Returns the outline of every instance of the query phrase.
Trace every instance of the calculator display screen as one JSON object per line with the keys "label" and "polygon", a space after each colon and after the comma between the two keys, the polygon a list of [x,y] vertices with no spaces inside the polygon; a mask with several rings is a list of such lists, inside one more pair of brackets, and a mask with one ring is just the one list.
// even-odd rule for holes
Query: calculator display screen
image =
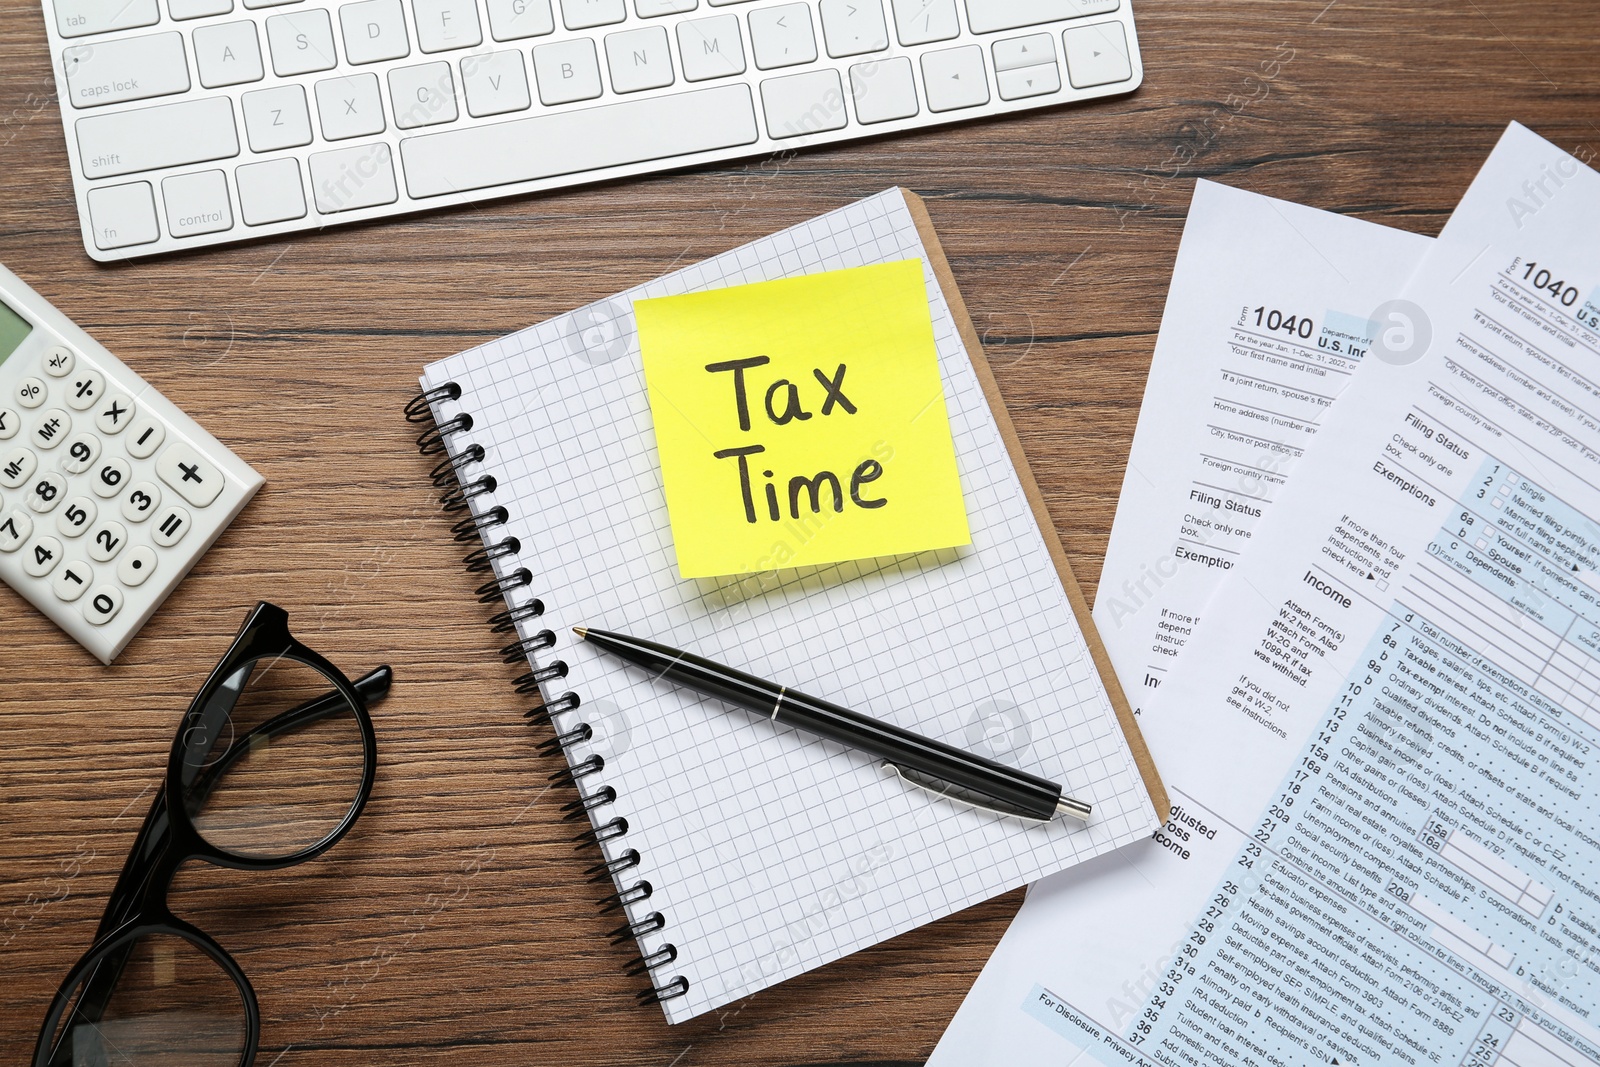
{"label": "calculator display screen", "polygon": [[0,302],[0,362],[4,362],[32,331],[32,325],[2,302]]}

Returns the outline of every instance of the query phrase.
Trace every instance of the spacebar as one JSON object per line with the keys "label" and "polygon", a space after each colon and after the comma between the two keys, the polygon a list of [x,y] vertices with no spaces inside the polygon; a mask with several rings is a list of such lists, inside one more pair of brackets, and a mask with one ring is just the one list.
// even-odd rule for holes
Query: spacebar
{"label": "spacebar", "polygon": [[630,164],[753,143],[758,135],[749,87],[737,83],[707,89],[537,116],[405,139],[400,144],[407,189],[413,198],[423,198]]}

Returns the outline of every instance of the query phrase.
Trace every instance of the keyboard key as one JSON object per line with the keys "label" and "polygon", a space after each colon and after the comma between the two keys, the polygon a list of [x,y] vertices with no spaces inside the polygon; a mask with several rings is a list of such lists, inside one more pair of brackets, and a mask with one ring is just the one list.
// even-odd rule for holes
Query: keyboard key
{"label": "keyboard key", "polygon": [[137,28],[157,24],[160,16],[156,0],[131,0],[111,2],[104,0],[59,0],[54,4],[58,33],[65,38]]}
{"label": "keyboard key", "polygon": [[1062,32],[1069,78],[1074,88],[1085,88],[1128,80],[1133,75],[1128,46],[1123,26],[1118,21],[1089,26],[1072,28]]}
{"label": "keyboard key", "polygon": [[850,68],[851,88],[858,122],[869,124],[914,116],[920,111],[910,58],[894,57],[877,61],[857,64]]}
{"label": "keyboard key", "polygon": [[264,71],[255,24],[247,21],[196,27],[192,36],[200,82],[204,87],[211,88],[254,82],[263,79]]}
{"label": "keyboard key", "polygon": [[567,29],[574,30],[618,23],[626,18],[625,0],[560,0],[563,22]]}
{"label": "keyboard key", "polygon": [[[240,202],[240,216],[247,225],[256,226],[306,217],[307,210],[298,161],[292,158],[282,158],[238,167],[235,172]],[[141,430],[159,429],[158,423],[143,427],[137,425],[130,434],[129,452],[137,457],[148,456],[160,443],[162,433],[156,433],[149,444],[142,440]]]}
{"label": "keyboard key", "polygon": [[994,42],[992,50],[996,71],[1003,71],[1047,63],[1055,63],[1055,52],[1052,34],[1042,33]]}
{"label": "keyboard key", "polygon": [[378,134],[384,131],[386,125],[377,76],[371,72],[348,76],[319,80],[315,87],[321,127],[324,138],[331,141]]}
{"label": "keyboard key", "polygon": [[830,57],[845,57],[885,50],[888,46],[888,36],[880,0],[821,0],[819,8],[827,51]]}
{"label": "keyboard key", "polygon": [[[230,13],[233,9],[233,0],[167,0],[169,16],[174,20],[186,20]],[[58,1],[57,8],[61,7]]]}
{"label": "keyboard key", "polygon": [[897,36],[902,45],[909,46],[952,39],[959,35],[960,29],[955,0],[892,0]]}
{"label": "keyboard key", "polygon": [[[125,446],[130,455],[137,459],[148,458],[161,444],[166,433],[162,423],[147,416],[143,416],[136,421],[131,429]],[[261,164],[258,166],[265,166],[273,164]]]}
{"label": "keyboard key", "polygon": [[160,547],[170,547],[178,542],[189,531],[190,517],[184,509],[169,505],[155,521],[151,539]]}
{"label": "keyboard key", "polygon": [[313,138],[305,91],[301,86],[291,84],[244,93],[240,100],[249,144],[252,151],[263,152],[310,144]]}
{"label": "keyboard key", "polygon": [[844,127],[847,121],[840,79],[837,70],[828,68],[762,81],[761,93],[768,134],[775,139],[802,136]]}
{"label": "keyboard key", "polygon": [[539,97],[546,106],[598,97],[602,91],[597,57],[592,40],[584,37],[535,47],[532,52]]}
{"label": "keyboard key", "polygon": [[127,247],[154,242],[160,237],[151,185],[145,181],[91,189],[87,195],[93,237],[96,247],[105,250]]}
{"label": "keyboard key", "polygon": [[451,65],[443,60],[430,63],[392,69],[388,74],[391,101],[397,126],[403,130],[454,121],[459,117]]}
{"label": "keyboard key", "polygon": [[168,230],[174,237],[187,237],[228,230],[234,225],[225,172],[221,170],[209,170],[189,174],[172,176],[163,180],[162,189],[167,214]]}
{"label": "keyboard key", "polygon": [[1059,70],[1055,62],[996,72],[999,96],[1004,100],[1020,99],[1058,92],[1061,87]]}
{"label": "keyboard key", "polygon": [[117,578],[120,583],[130,588],[135,588],[143,584],[155,571],[158,560],[153,550],[147,546],[138,545],[130,548],[117,565]]}
{"label": "keyboard key", "polygon": [[22,566],[25,573],[32,577],[41,578],[49,575],[61,561],[64,550],[60,541],[53,537],[40,534],[27,544],[22,551]]}
{"label": "keyboard key", "polygon": [[[75,126],[84,176],[96,178],[203,162],[235,156],[240,151],[230,100],[222,95],[79,119]],[[141,242],[136,234],[149,233],[143,240],[156,240],[154,204],[147,184],[116,187],[127,191],[143,186],[144,202],[131,190],[97,205],[96,194],[111,192],[106,189],[91,190],[89,197],[99,248],[114,248]],[[101,237],[106,226],[119,231],[115,237]],[[145,221],[143,230],[136,224]]]}
{"label": "keyboard key", "polygon": [[186,92],[191,86],[181,32],[168,32],[70,47],[62,52],[69,98],[72,107],[85,108]]}
{"label": "keyboard key", "polygon": [[365,0],[365,2],[346,4],[340,7],[339,14],[347,61],[352,64],[362,64],[404,58],[410,51],[403,10],[399,0]]}
{"label": "keyboard key", "polygon": [[519,51],[509,50],[464,58],[461,62],[463,84],[468,112],[476,118],[528,109],[532,105],[525,67]]}
{"label": "keyboard key", "polygon": [[67,482],[60,474],[53,472],[45,472],[38,477],[29,489],[25,502],[30,510],[40,514],[49,514],[66,498]]}
{"label": "keyboard key", "polygon": [[[103,434],[114,437],[134,420],[136,409],[135,402],[125,394],[116,393],[104,398],[95,415],[96,428]],[[208,172],[220,176],[222,172]],[[223,188],[225,194],[226,186],[224,181]]]}
{"label": "keyboard key", "polygon": [[140,481],[131,486],[127,494],[121,501],[120,509],[124,518],[131,522],[139,523],[150,517],[160,503],[162,496],[159,486],[147,481]]}
{"label": "keyboard key", "polygon": [[283,77],[332,69],[337,61],[332,29],[328,11],[320,9],[311,9],[272,16],[265,21],[274,72]]}
{"label": "keyboard key", "polygon": [[243,5],[247,10],[251,10],[283,6],[288,4],[301,2],[301,0],[243,0]]}
{"label": "keyboard key", "polygon": [[115,587],[108,584],[96,586],[84,602],[83,614],[90,623],[96,625],[103,625],[111,621],[119,612],[124,602],[122,592]]}
{"label": "keyboard key", "polygon": [[923,53],[921,60],[926,95],[930,111],[940,112],[976,106],[986,103],[990,99],[981,45],[969,45],[955,48]]}
{"label": "keyboard key", "polygon": [[104,460],[95,471],[90,480],[91,488],[95,495],[103,499],[111,499],[120,493],[128,480],[131,470],[127,462],[119,457],[112,456]]}
{"label": "keyboard key", "polygon": [[491,34],[496,41],[518,40],[551,33],[555,29],[550,0],[487,0]]}
{"label": "keyboard key", "polygon": [[673,157],[753,143],[758,137],[749,89],[744,84],[729,84],[682,93],[643,98],[579,110],[530,116],[482,126],[411,137],[400,143],[408,188],[412,197],[426,197]]}
{"label": "keyboard key", "polygon": [[67,563],[55,577],[52,582],[52,589],[57,598],[65,602],[72,602],[80,598],[94,579],[94,573],[88,564],[75,560]]}
{"label": "keyboard key", "polygon": [[676,28],[681,62],[686,80],[694,82],[744,73],[746,67],[738,16],[730,14],[679,22]]}
{"label": "keyboard key", "polygon": [[72,422],[70,415],[66,411],[59,409],[50,409],[41,413],[30,437],[31,444],[42,450],[50,450],[61,444],[71,432]]}
{"label": "keyboard key", "polygon": [[482,39],[475,0],[414,0],[413,7],[420,47],[423,52],[431,53],[479,45]]}
{"label": "keyboard key", "polygon": [[966,0],[969,22],[973,33],[985,33],[1116,11],[1120,0]]}
{"label": "keyboard key", "polygon": [[309,159],[312,187],[317,209],[320,213],[327,214],[392,203],[398,199],[390,147],[385,142],[376,143],[312,154]]}
{"label": "keyboard key", "polygon": [[61,469],[69,474],[80,474],[91,466],[100,453],[100,440],[92,434],[80,433],[68,441],[65,454],[59,461]]}
{"label": "keyboard key", "polygon": [[116,557],[126,545],[127,537],[127,530],[121,523],[107,519],[98,523],[89,532],[86,544],[88,553],[91,559],[97,562],[107,562]]}
{"label": "keyboard key", "polygon": [[634,0],[635,13],[641,18],[652,18],[675,14],[686,13],[695,10],[698,5],[698,0]]}
{"label": "keyboard key", "polygon": [[799,3],[750,11],[749,23],[756,66],[763,70],[816,61],[817,54],[808,4]]}
{"label": "keyboard key", "polygon": [[618,93],[626,93],[667,86],[675,81],[666,29],[658,25],[606,35],[605,41],[607,58],[613,90]]}
{"label": "keyboard key", "polygon": [[101,374],[86,366],[81,366],[71,378],[66,393],[66,398],[69,408],[80,411],[85,410],[94,405],[100,398],[105,388],[105,379]]}
{"label": "keyboard key", "polygon": [[92,499],[82,496],[74,496],[66,501],[64,506],[56,521],[58,531],[68,538],[74,538],[82,534],[95,522],[98,512],[97,506]]}
{"label": "keyboard key", "polygon": [[13,553],[22,546],[32,534],[33,524],[31,517],[24,511],[19,508],[14,508],[0,517],[0,552]]}

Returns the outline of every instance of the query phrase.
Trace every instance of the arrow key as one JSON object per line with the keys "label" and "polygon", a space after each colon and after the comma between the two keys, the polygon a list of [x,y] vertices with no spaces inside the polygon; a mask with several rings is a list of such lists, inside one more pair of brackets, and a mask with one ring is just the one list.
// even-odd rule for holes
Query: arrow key
{"label": "arrow key", "polygon": [[992,46],[995,71],[1004,71],[1047,63],[1054,63],[1056,58],[1053,35],[1045,33],[996,41]]}
{"label": "arrow key", "polygon": [[1004,100],[1016,100],[1059,92],[1061,85],[1059,69],[1054,62],[1024,67],[997,71],[998,95]]}
{"label": "arrow key", "polygon": [[989,101],[989,92],[982,47],[977,44],[923,53],[921,63],[928,106],[934,113],[982,105]]}
{"label": "arrow key", "polygon": [[1113,21],[1089,26],[1071,28],[1062,33],[1069,78],[1072,86],[1079,89],[1128,80],[1133,76],[1127,40],[1121,23]]}

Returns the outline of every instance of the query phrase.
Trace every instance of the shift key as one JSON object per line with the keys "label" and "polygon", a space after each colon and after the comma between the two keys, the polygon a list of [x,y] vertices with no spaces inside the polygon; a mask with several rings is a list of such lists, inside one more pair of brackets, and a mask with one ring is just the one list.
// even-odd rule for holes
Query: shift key
{"label": "shift key", "polygon": [[214,97],[82,118],[75,123],[83,173],[92,179],[233,157],[240,153],[231,101],[226,97]]}

